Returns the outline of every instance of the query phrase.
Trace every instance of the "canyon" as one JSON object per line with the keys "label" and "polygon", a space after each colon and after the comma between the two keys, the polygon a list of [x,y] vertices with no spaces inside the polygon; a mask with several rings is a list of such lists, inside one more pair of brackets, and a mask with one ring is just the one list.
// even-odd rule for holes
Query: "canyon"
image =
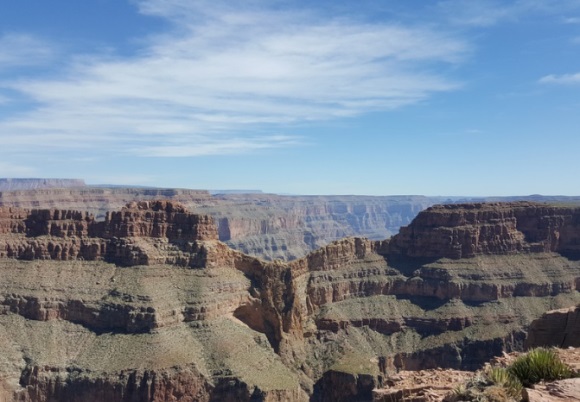
{"label": "canyon", "polygon": [[[128,203],[136,201],[163,199],[181,203],[194,213],[212,216],[217,227],[219,240],[240,251],[267,260],[281,259],[288,261],[304,257],[310,252],[342,238],[356,236],[377,240],[384,239],[398,233],[400,227],[408,225],[420,211],[435,204],[462,202],[474,202],[473,198],[415,196],[411,195],[391,196],[294,196],[258,193],[240,193],[232,192],[216,193],[204,190],[112,187],[87,186],[80,179],[0,179],[0,206],[28,208],[54,208],[80,211],[90,213],[98,220],[103,220],[107,212],[120,209]],[[552,197],[533,195],[525,197],[491,197],[476,199],[481,202],[514,201],[519,200],[580,205],[580,197]]]}
{"label": "canyon", "polygon": [[194,213],[212,216],[218,229],[219,239],[235,249],[267,260],[281,259],[291,260],[303,257],[309,252],[341,238],[352,236],[362,236],[373,239],[384,239],[398,232],[400,226],[409,224],[420,211],[434,204],[446,201],[440,197],[406,196],[289,196],[256,193],[242,194],[213,194],[204,190],[88,187],[67,187],[63,188],[43,187],[42,183],[19,182],[21,189],[3,190],[0,182],[0,205],[25,208],[54,208],[76,210],[90,213],[98,220],[103,220],[108,211],[120,209],[129,202],[146,200],[163,199],[181,203]]}
{"label": "canyon", "polygon": [[126,206],[98,217],[85,210],[0,206],[0,401],[335,401],[372,400],[372,389],[381,388],[392,374],[401,370],[447,368],[474,370],[492,357],[524,348],[530,324],[548,311],[580,305],[580,207],[526,202],[453,204],[428,207],[390,239],[349,238],[337,240],[292,261],[268,261],[236,251],[220,240],[219,218],[200,213],[175,200],[130,200]]}

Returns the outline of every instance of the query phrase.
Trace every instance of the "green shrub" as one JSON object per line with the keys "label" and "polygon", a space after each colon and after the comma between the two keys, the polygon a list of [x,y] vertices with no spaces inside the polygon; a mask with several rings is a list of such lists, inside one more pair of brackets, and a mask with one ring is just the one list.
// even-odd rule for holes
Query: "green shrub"
{"label": "green shrub", "polygon": [[515,360],[507,370],[510,374],[518,379],[525,387],[544,381],[553,381],[561,379],[570,378],[576,376],[572,369],[562,362],[554,350],[540,348],[532,350],[526,354],[519,357]]}
{"label": "green shrub", "polygon": [[499,367],[493,367],[486,371],[486,376],[489,381],[493,384],[499,387],[503,388],[508,396],[519,400],[522,396],[523,386],[519,379],[513,376],[507,369]]}
{"label": "green shrub", "polygon": [[484,373],[480,372],[477,373],[465,383],[457,386],[444,400],[447,402],[463,402],[467,401],[478,402],[495,402],[518,401],[522,400],[522,392],[523,388],[520,382],[509,374],[505,369],[499,368],[491,368]]}

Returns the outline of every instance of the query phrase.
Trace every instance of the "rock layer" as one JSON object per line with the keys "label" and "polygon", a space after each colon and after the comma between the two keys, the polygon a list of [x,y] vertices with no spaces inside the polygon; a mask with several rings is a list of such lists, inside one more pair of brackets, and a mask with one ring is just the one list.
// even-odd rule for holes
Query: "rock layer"
{"label": "rock layer", "polygon": [[97,401],[160,400],[322,401],[370,398],[372,388],[381,385],[385,377],[396,370],[442,367],[474,369],[494,355],[522,348],[527,326],[549,309],[580,303],[580,261],[575,260],[580,209],[525,203],[439,207],[429,209],[389,241],[352,238],[336,241],[294,262],[268,262],[237,252],[218,240],[218,229],[210,216],[191,214],[177,202],[151,201],[130,204],[98,221],[90,214],[68,210],[25,210],[9,207],[0,208],[0,394],[9,400],[28,401],[92,400]]}
{"label": "rock layer", "polygon": [[556,252],[574,257],[580,257],[580,220],[577,207],[552,206],[525,202],[513,203],[463,204],[435,206],[419,214],[412,225],[401,229],[400,233],[389,245],[389,254],[417,258],[468,258],[480,255],[516,254],[523,252]]}
{"label": "rock layer", "polygon": [[530,326],[528,337],[526,340],[526,347],[531,348],[545,346],[554,346],[562,348],[571,347],[580,347],[580,306],[550,311],[546,313],[536,320],[534,320]]}
{"label": "rock layer", "polygon": [[0,206],[7,206],[27,208],[51,208],[87,211],[101,221],[108,211],[117,210],[129,202],[159,199],[164,199],[181,203],[196,213],[212,216],[218,228],[219,239],[237,250],[269,260],[276,259],[290,260],[302,257],[308,253],[335,240],[349,236],[363,236],[374,239],[382,239],[396,233],[400,226],[408,224],[423,209],[442,200],[436,197],[408,196],[386,196],[382,197],[360,196],[282,196],[270,194],[217,194],[212,196],[209,192],[200,190],[173,189],[103,188],[84,187],[55,189],[51,188],[0,192]]}

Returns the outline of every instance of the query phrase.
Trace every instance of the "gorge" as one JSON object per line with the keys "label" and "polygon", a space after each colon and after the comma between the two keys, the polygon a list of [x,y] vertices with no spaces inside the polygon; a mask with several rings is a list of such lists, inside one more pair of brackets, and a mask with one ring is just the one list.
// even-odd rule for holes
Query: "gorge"
{"label": "gorge", "polygon": [[382,385],[386,376],[394,371],[444,367],[474,370],[494,355],[523,348],[529,324],[547,311],[580,304],[580,208],[525,202],[440,205],[426,209],[390,240],[347,238],[333,242],[291,262],[261,260],[234,250],[219,240],[219,230],[211,216],[194,214],[177,201],[139,201],[97,219],[89,213],[70,210],[0,207],[0,399],[20,401],[324,401],[370,400],[372,390]]}
{"label": "gorge", "polygon": [[[217,227],[219,239],[237,250],[268,260],[279,259],[290,260],[302,257],[308,253],[333,241],[350,236],[362,236],[377,240],[386,238],[398,232],[400,226],[409,224],[418,213],[427,207],[445,200],[440,197],[408,196],[289,196],[257,193],[243,194],[212,194],[206,190],[87,187],[46,188],[40,183],[25,181],[19,187],[34,187],[0,191],[0,205],[27,208],[52,208],[76,210],[90,213],[98,220],[103,220],[107,211],[119,209],[130,202],[143,200],[166,199],[181,203],[194,213],[212,216]],[[12,181],[12,188],[17,185]]]}

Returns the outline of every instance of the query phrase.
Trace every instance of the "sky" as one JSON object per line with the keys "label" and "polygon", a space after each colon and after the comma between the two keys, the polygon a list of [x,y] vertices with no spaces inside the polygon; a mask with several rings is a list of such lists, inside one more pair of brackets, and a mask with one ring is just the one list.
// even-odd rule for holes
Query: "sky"
{"label": "sky", "polygon": [[445,0],[351,1],[219,0],[4,0],[0,5],[0,177],[83,178],[87,183],[204,189],[252,189],[285,194],[323,194],[491,196],[539,194],[552,195],[580,195],[580,0]]}

